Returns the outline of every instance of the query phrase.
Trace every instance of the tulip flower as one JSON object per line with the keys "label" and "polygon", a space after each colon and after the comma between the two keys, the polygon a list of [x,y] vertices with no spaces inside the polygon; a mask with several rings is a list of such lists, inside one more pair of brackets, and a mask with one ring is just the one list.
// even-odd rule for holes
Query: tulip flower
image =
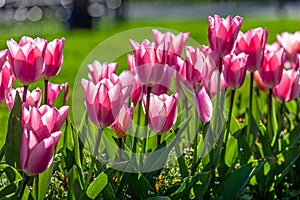
{"label": "tulip flower", "polygon": [[[169,96],[167,94],[157,95],[151,94],[150,97],[149,114],[148,119],[150,127],[153,131],[160,135],[170,130],[176,121],[177,115],[177,110],[178,104],[177,106],[178,99],[177,94]],[[144,105],[144,107],[146,103],[143,100]]]}
{"label": "tulip flower", "polygon": [[211,120],[212,114],[213,112],[213,108],[211,100],[204,87],[200,90],[200,91],[195,93],[194,100],[195,105],[197,112],[200,117],[201,120],[205,123],[206,123]]}
{"label": "tulip flower", "polygon": [[298,31],[293,34],[286,32],[281,33],[283,34],[277,34],[277,40],[279,44],[283,47],[286,53],[289,60],[294,61],[295,61],[296,57],[297,54],[300,53],[300,31]]}
{"label": "tulip flower", "polygon": [[209,24],[208,31],[208,39],[210,44],[210,48],[214,51],[217,51],[219,54],[221,58],[231,52],[233,48],[242,23],[242,18],[238,16],[234,17],[228,16],[224,19],[217,15],[214,15],[214,17],[209,16],[208,19]]}
{"label": "tulip flower", "polygon": [[20,164],[23,171],[29,175],[34,175],[39,174],[43,172],[51,166],[53,159],[53,154],[57,144],[61,136],[62,132],[60,131],[53,132],[49,132],[45,126],[41,126],[39,130],[33,130],[27,127],[23,129],[21,146],[20,151]]}
{"label": "tulip flower", "polygon": [[56,84],[48,82],[48,97],[47,103],[49,106],[53,106],[55,102],[56,99],[62,90],[64,89],[64,104],[65,106],[68,100],[68,83],[62,84]]}
{"label": "tulip flower", "polygon": [[281,47],[281,49],[274,51],[270,51],[266,50],[262,67],[258,70],[258,72],[264,84],[267,88],[272,88],[280,82],[282,75],[284,63],[284,51]]}
{"label": "tulip flower", "polygon": [[85,105],[87,109],[88,114],[91,120],[94,124],[102,129],[115,123],[118,118],[119,112],[124,104],[125,99],[122,93],[122,86],[120,82],[113,83],[111,80],[104,78],[99,82],[95,85],[92,81],[90,81],[83,79],[81,81],[85,96]]}
{"label": "tulip flower", "polygon": [[7,56],[7,50],[6,49],[4,50],[0,50],[0,69],[1,71],[2,67],[4,64],[6,60]]}
{"label": "tulip flower", "polygon": [[46,80],[48,80],[53,77],[57,75],[59,72],[60,71],[63,59],[63,51],[65,40],[64,38],[60,39],[56,39],[48,43],[45,53],[44,61],[45,63],[45,67],[41,75],[42,78]]}
{"label": "tulip flower", "polygon": [[0,104],[4,102],[6,98],[5,98],[7,93],[11,90],[14,80],[13,73],[12,75],[12,70],[8,62],[5,62],[1,70],[0,71]]}
{"label": "tulip flower", "polygon": [[124,104],[120,111],[118,118],[115,124],[112,125],[112,127],[113,131],[117,134],[118,138],[122,138],[129,130],[131,125],[134,111],[134,108],[132,107],[129,108],[125,105]]}
{"label": "tulip flower", "polygon": [[113,75],[114,78],[115,76],[115,72],[117,67],[117,63],[111,63],[105,62],[101,64],[99,61],[96,60],[92,62],[94,63],[88,65],[89,75],[88,73],[89,80],[93,81],[94,84],[96,84],[104,78],[111,79]]}
{"label": "tulip flower", "polygon": [[254,74],[254,79],[259,89],[265,92],[268,92],[269,90],[269,89],[264,83],[261,77],[260,76],[259,72],[257,71],[255,71]]}
{"label": "tulip flower", "polygon": [[47,46],[47,42],[43,40],[38,40],[34,41],[33,39],[28,39],[28,37],[22,37],[19,43],[17,43],[12,39],[7,41],[8,49],[8,59],[12,67],[16,79],[22,83],[26,86],[36,81],[41,75],[44,69],[44,58],[45,50]]}
{"label": "tulip flower", "polygon": [[268,33],[266,29],[260,28],[254,28],[256,29],[251,29],[245,33],[240,32],[238,35],[235,51],[237,54],[243,52],[247,54],[248,56],[246,67],[251,72],[253,72],[261,67],[263,61],[265,45],[266,45],[267,37]]}
{"label": "tulip flower", "polygon": [[[39,107],[41,103],[42,96],[42,92],[40,88],[37,88],[31,92],[27,90],[25,103],[28,105],[35,107]],[[17,91],[21,98],[23,96],[24,88],[18,87],[20,88],[12,89],[9,91],[8,92],[6,96],[6,103],[10,111],[13,107],[15,102]]]}
{"label": "tulip flower", "polygon": [[281,102],[284,100],[286,102],[290,101],[299,97],[300,93],[300,71],[295,69],[287,70],[284,69],[283,72],[282,78],[278,85],[276,85],[273,89],[273,93],[276,99]]}
{"label": "tulip flower", "polygon": [[222,71],[221,74],[219,74],[219,70],[217,69],[213,71],[211,78],[211,80],[207,86],[207,91],[208,91],[211,98],[214,98],[216,95],[218,91],[219,93],[218,88],[218,76],[220,75],[220,91],[224,90],[224,89],[228,88],[228,86],[224,78],[224,75]]}
{"label": "tulip flower", "polygon": [[229,88],[236,89],[240,87],[241,87],[244,82],[246,73],[246,67],[247,57],[248,57],[245,53],[241,53],[237,55],[231,54],[229,54],[223,58],[223,63],[224,67],[223,72],[224,79],[226,82]]}

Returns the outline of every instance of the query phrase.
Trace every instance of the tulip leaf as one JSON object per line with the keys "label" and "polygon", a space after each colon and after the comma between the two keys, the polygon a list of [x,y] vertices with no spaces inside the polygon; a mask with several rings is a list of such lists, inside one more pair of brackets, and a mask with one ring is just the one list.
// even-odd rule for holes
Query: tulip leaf
{"label": "tulip leaf", "polygon": [[8,124],[8,129],[6,139],[5,148],[5,159],[7,164],[20,168],[20,151],[22,136],[22,130],[21,115],[22,103],[18,93],[18,91],[16,95],[15,103],[10,114]]}
{"label": "tulip leaf", "polygon": [[3,163],[1,164],[0,165],[0,173],[5,173],[10,183],[14,183],[13,182],[22,180],[22,176],[19,174],[18,170],[9,165]]}
{"label": "tulip leaf", "polygon": [[59,93],[56,98],[54,102],[54,105],[53,106],[57,108],[62,108],[60,107],[64,106],[65,99],[65,95],[66,91],[65,92],[65,87],[63,87],[63,88]]}
{"label": "tulip leaf", "polygon": [[155,196],[157,197],[152,197],[145,199],[148,200],[171,200],[169,197],[165,196]]}
{"label": "tulip leaf", "polygon": [[235,171],[231,174],[227,176],[227,177],[223,183],[224,195],[224,199],[232,199],[237,198],[240,193],[246,187],[250,180],[258,171],[262,169],[265,164],[265,160],[257,165],[253,163],[249,163],[239,169]]}
{"label": "tulip leaf", "polygon": [[[38,175],[38,200],[42,200],[46,198],[45,197],[48,191],[49,186],[53,171],[53,163],[47,170],[42,173]],[[35,183],[36,179],[35,177],[33,187],[33,191],[36,191],[36,185]],[[36,197],[35,199],[37,200]]]}
{"label": "tulip leaf", "polygon": [[291,132],[290,130],[289,137],[290,145],[288,146],[296,146],[298,143],[300,139],[300,124],[298,124]]}
{"label": "tulip leaf", "polygon": [[122,178],[122,180],[124,179],[127,183],[132,194],[137,195],[144,199],[145,198],[152,194],[155,194],[155,190],[154,189],[144,175],[135,173],[125,173]]}
{"label": "tulip leaf", "polygon": [[77,166],[73,166],[73,167],[70,171],[68,177],[68,189],[69,187],[68,194],[68,199],[80,199],[80,198],[82,194],[82,189],[83,187],[80,181],[80,175]]}
{"label": "tulip leaf", "polygon": [[199,173],[191,177],[186,178],[179,188],[178,187],[177,191],[170,196],[172,200],[182,199],[186,198],[187,200],[189,197],[189,195],[192,188],[194,189],[194,193],[197,197],[197,199],[203,199],[203,198],[209,187],[212,176],[210,172],[202,172],[204,173]]}
{"label": "tulip leaf", "polygon": [[227,140],[225,155],[225,164],[229,167],[230,167],[235,163],[237,158],[238,158],[238,140],[234,137],[230,137],[228,141]]}
{"label": "tulip leaf", "polygon": [[103,172],[101,172],[89,186],[87,189],[86,193],[89,198],[94,199],[99,195],[108,183],[108,179],[107,175]]}

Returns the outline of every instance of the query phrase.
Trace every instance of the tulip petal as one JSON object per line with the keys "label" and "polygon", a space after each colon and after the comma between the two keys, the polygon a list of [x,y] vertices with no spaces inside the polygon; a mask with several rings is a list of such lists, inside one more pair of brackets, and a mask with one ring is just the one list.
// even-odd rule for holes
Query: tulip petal
{"label": "tulip petal", "polygon": [[211,120],[213,109],[212,103],[211,101],[208,94],[206,92],[205,88],[203,87],[200,91],[195,94],[194,99],[194,104],[195,102],[196,109],[201,120],[205,123],[206,123]]}

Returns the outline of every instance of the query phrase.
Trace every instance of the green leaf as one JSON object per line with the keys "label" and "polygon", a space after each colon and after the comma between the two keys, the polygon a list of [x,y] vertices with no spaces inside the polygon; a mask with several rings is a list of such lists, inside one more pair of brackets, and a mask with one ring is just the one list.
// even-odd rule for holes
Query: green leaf
{"label": "green leaf", "polygon": [[22,103],[18,93],[18,91],[16,95],[15,103],[9,117],[8,125],[8,129],[6,139],[5,148],[5,159],[7,164],[17,167],[19,170],[20,166],[20,151],[22,136],[22,124],[20,118],[21,120],[20,114],[21,116]]}
{"label": "green leaf", "polygon": [[237,198],[241,191],[246,187],[250,180],[258,171],[262,169],[265,163],[265,161],[264,161],[257,164],[259,165],[253,166],[255,164],[251,163],[250,163],[242,167],[228,176],[227,177],[223,183],[224,193],[224,199],[230,199]]}
{"label": "green leaf", "polygon": [[299,124],[289,133],[289,137],[290,145],[289,144],[290,148],[292,146],[296,146],[298,143],[300,139],[300,124]]}
{"label": "green leaf", "polygon": [[238,140],[234,137],[230,137],[228,141],[227,140],[225,155],[225,164],[229,167],[230,167],[235,163],[237,158],[238,158]]}
{"label": "green leaf", "polygon": [[202,199],[204,196],[209,187],[211,179],[212,176],[210,172],[202,172],[204,173],[199,173],[192,177],[190,177],[186,178],[179,188],[178,188],[176,192],[169,196],[174,200],[181,199],[185,197],[185,198],[189,198],[189,194],[191,189],[194,188],[194,192],[198,199]]}
{"label": "green leaf", "polygon": [[103,172],[101,172],[89,186],[86,193],[89,198],[95,199],[102,191],[108,183],[108,179],[106,174]]}
{"label": "green leaf", "polygon": [[1,163],[0,166],[0,173],[6,172],[5,173],[10,183],[12,183],[16,181],[20,181],[22,178],[23,177],[19,174],[18,170],[7,164],[3,163]]}
{"label": "green leaf", "polygon": [[68,193],[68,198],[69,200],[74,199],[80,199],[81,195],[82,195],[83,185],[80,180],[80,175],[76,166],[72,166],[74,167],[70,170],[68,177],[68,184],[69,188]]}
{"label": "green leaf", "polygon": [[63,88],[60,92],[55,100],[54,104],[53,106],[57,108],[62,108],[60,107],[64,106],[65,95],[66,91],[65,92],[65,87],[63,87]]}
{"label": "green leaf", "polygon": [[154,189],[145,177],[144,175],[135,173],[125,173],[122,178],[122,180],[124,179],[129,187],[129,188],[131,192],[132,193],[139,196],[143,198],[149,197],[150,194],[155,194],[155,190]]}
{"label": "green leaf", "polygon": [[170,200],[170,198],[166,196],[155,196],[157,197],[152,197],[145,199],[148,200]]}
{"label": "green leaf", "polygon": [[[38,200],[42,200],[46,198],[45,197],[48,191],[48,189],[52,175],[53,171],[53,163],[47,170],[42,173],[38,175]],[[36,191],[36,183],[35,185],[36,177],[34,180],[33,187],[33,191]]]}

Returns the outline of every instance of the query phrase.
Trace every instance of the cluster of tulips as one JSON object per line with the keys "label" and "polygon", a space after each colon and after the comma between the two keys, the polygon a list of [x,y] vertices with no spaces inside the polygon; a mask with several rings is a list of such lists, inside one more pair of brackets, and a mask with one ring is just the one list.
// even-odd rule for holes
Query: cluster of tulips
{"label": "cluster of tulips", "polygon": [[[176,36],[170,32],[162,33],[156,29],[152,31],[154,43],[146,39],[140,43],[133,40],[130,41],[133,53],[126,56],[129,69],[122,72],[119,76],[115,74],[117,63],[102,63],[95,61],[88,66],[89,80],[82,79],[82,85],[85,95],[85,103],[89,116],[93,123],[101,129],[111,126],[120,139],[126,134],[130,127],[134,113],[134,109],[141,101],[146,119],[145,125],[149,125],[154,132],[160,135],[170,130],[176,121],[179,97],[184,98],[182,86],[194,95],[194,104],[198,114],[203,123],[209,122],[213,114],[213,108],[211,99],[215,96],[219,99],[219,91],[230,88],[234,97],[234,91],[242,86],[248,70],[250,77],[250,103],[249,108],[251,113],[253,86],[254,79],[261,89],[276,97],[280,101],[287,102],[297,98],[300,93],[300,71],[299,67],[300,51],[300,40],[297,36],[298,32],[294,34],[286,33],[277,36],[278,41],[271,45],[266,44],[268,32],[262,28],[256,28],[249,30],[245,33],[241,32],[242,18],[238,16],[233,18],[229,16],[225,19],[217,15],[209,18],[208,38],[210,45],[196,48],[186,45],[190,33],[180,33]],[[169,91],[171,78],[175,78],[177,89],[175,94]],[[228,118],[230,122],[231,111]],[[218,99],[216,103],[220,103]]]}
{"label": "cluster of tulips", "polygon": [[[22,125],[22,133],[17,133],[22,135],[22,139],[20,149],[20,165],[23,171],[28,175],[34,175],[44,172],[51,164],[54,151],[62,133],[60,129],[68,114],[69,110],[69,106],[63,106],[59,109],[53,106],[55,101],[60,92],[64,92],[64,104],[67,104],[68,94],[68,84],[58,84],[50,83],[49,79],[57,75],[60,70],[63,58],[64,38],[60,39],[56,39],[49,43],[45,40],[40,38],[31,38],[24,35],[17,44],[13,39],[7,41],[8,49],[0,51],[0,103],[6,102],[9,109],[12,110],[18,97],[22,100],[22,104],[21,113],[17,114]],[[41,106],[42,98],[42,92],[40,88],[36,88],[30,92],[28,89],[29,85],[37,81],[40,78],[44,79],[45,84],[44,93],[44,104]],[[25,86],[13,89],[14,80],[17,80]]]}

